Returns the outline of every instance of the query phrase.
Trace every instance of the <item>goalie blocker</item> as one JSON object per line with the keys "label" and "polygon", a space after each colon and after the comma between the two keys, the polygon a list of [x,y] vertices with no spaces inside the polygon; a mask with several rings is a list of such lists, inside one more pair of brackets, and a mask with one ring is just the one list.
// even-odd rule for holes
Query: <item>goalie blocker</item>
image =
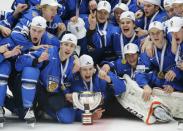
{"label": "goalie blocker", "polygon": [[142,100],[143,89],[141,89],[135,81],[131,79],[128,75],[124,75],[124,77],[123,77],[126,81],[126,92],[125,92],[118,96],[117,97],[118,102],[127,110],[145,122],[146,124],[161,123],[169,122],[169,121],[173,120],[170,111],[168,107],[160,98],[152,96],[148,102],[144,102],[143,98]]}

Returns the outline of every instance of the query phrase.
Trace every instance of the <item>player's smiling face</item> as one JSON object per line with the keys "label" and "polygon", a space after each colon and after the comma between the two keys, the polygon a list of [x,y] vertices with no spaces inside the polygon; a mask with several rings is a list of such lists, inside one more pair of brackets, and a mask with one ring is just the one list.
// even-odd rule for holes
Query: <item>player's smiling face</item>
{"label": "player's smiling face", "polygon": [[94,67],[92,66],[87,66],[85,67],[81,67],[80,70],[80,74],[83,80],[87,82],[91,82],[90,81],[94,73]]}
{"label": "player's smiling face", "polygon": [[60,54],[61,56],[64,60],[68,58],[72,55],[74,51],[76,46],[72,43],[68,42],[63,42],[62,44],[61,42],[60,50]]}
{"label": "player's smiling face", "polygon": [[133,35],[134,31],[134,29],[135,25],[133,21],[127,18],[123,18],[125,19],[120,20],[120,26],[123,34],[128,38],[129,38]]}
{"label": "player's smiling face", "polygon": [[47,20],[45,21],[51,22],[54,18],[57,13],[57,8],[59,7],[55,6],[51,6],[47,5],[43,7],[42,10],[42,16]]}
{"label": "player's smiling face", "polygon": [[37,44],[39,42],[40,42],[41,39],[45,31],[46,30],[40,27],[31,26],[30,29],[30,35],[32,43]]}

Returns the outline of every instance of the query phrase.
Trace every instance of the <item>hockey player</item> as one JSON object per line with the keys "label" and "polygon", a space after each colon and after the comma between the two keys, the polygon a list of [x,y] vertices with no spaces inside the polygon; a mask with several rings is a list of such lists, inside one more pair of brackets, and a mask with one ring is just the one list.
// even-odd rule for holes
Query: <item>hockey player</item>
{"label": "hockey player", "polygon": [[[118,76],[123,77],[124,73],[125,74],[129,75],[133,80],[134,78],[134,74],[136,69],[137,63],[138,65],[139,50],[138,46],[136,44],[132,43],[129,43],[125,45],[123,51],[124,51],[124,55],[126,63],[124,63],[122,62],[122,58],[118,58],[116,61],[110,62],[102,62],[103,66],[102,65],[102,70],[104,70],[106,72],[111,71],[109,70],[116,72]],[[131,49],[128,49],[129,48]]]}
{"label": "hockey player", "polygon": [[[140,69],[137,65],[138,63],[139,49],[137,45],[133,43],[127,43],[129,44],[125,45],[124,50],[125,58],[127,62],[126,64],[122,64],[120,59],[112,63],[106,64],[104,64],[102,68],[106,73],[110,70],[114,70],[119,76],[124,78],[126,81],[126,85],[125,83],[126,88],[126,92],[125,92],[118,96],[116,96],[117,100],[121,105],[114,107],[119,109],[122,106],[121,111],[119,110],[118,113],[123,115],[121,116],[125,116],[124,112],[125,112],[123,108],[124,108],[128,111],[133,114],[137,117],[141,119],[147,124],[152,124],[158,122],[166,122],[171,120],[172,119],[170,115],[169,116],[169,111],[163,102],[155,97],[151,97],[150,101],[144,102],[144,101],[141,97],[143,93],[143,91],[134,80],[136,70],[140,70]],[[116,99],[112,98],[113,99],[113,103],[111,103],[111,107],[112,106]],[[153,110],[152,112],[150,111]]]}
{"label": "hockey player", "polygon": [[[19,29],[19,31],[14,30],[11,34],[11,38],[15,44],[16,45],[21,45],[23,47],[22,50],[24,52],[31,50],[36,50],[40,48],[46,48],[50,46],[48,45],[53,45],[59,47],[59,42],[57,38],[47,32],[46,31],[46,26],[47,28],[46,21],[43,17],[39,16],[35,16],[37,17],[34,17],[30,25],[24,29]],[[37,28],[38,27],[40,28]]]}
{"label": "hockey player", "polygon": [[123,53],[124,47],[127,43],[134,43],[138,46],[140,47],[140,41],[135,31],[135,15],[134,13],[130,11],[125,11],[127,12],[123,12],[120,17],[120,24],[121,32],[120,34],[116,33],[113,36],[112,41],[113,49],[117,57],[118,58],[122,58],[123,63],[125,63],[124,52]]}
{"label": "hockey player", "polygon": [[172,7],[173,5],[174,12],[176,15],[177,16],[183,17],[183,1],[179,0],[173,0],[172,3]]}
{"label": "hockey player", "polygon": [[[50,42],[48,38],[44,38],[47,36],[45,35],[44,35],[46,27],[46,21],[43,17],[39,16],[35,16],[37,17],[34,17],[31,23],[30,32],[30,40],[24,41],[25,43],[24,48],[25,54],[22,55],[17,58],[15,66],[17,71],[22,73],[21,77],[22,89],[21,88],[23,102],[23,106],[25,109],[26,114],[19,114],[19,117],[22,118],[23,116],[26,121],[27,119],[27,122],[34,125],[35,119],[34,114],[32,109],[33,105],[33,101],[35,96],[36,89],[36,85],[39,77],[40,71],[40,70],[46,66],[46,62],[43,62],[48,60],[48,48],[53,47],[50,45],[44,45],[44,46],[41,44],[50,44]],[[35,75],[29,75],[33,73]],[[30,49],[31,47],[32,51]]]}
{"label": "hockey player", "polygon": [[88,52],[94,59],[95,63],[99,63],[104,59],[110,59],[109,56],[111,57],[111,51],[110,47],[112,47],[111,43],[112,35],[118,30],[113,25],[108,22],[108,20],[111,10],[111,5],[106,1],[100,1],[97,6],[97,11],[93,13],[92,11],[91,14],[90,13],[88,21],[89,23],[89,27],[87,31],[87,37],[86,35],[88,42]]}
{"label": "hockey player", "polygon": [[113,9],[114,16],[112,18],[111,23],[115,26],[119,26],[120,24],[120,15],[124,12],[129,10],[128,6],[126,4],[122,3],[119,3],[116,5],[115,6]]}
{"label": "hockey player", "polygon": [[142,35],[147,35],[148,32],[147,31],[151,22],[156,21],[160,21],[162,22],[166,20],[167,18],[166,14],[163,10],[162,12],[161,1],[159,0],[144,0],[143,4],[144,2],[144,5],[143,10],[145,14],[144,15],[142,18],[138,19],[136,23],[138,27],[141,27],[137,29],[139,30],[137,31],[140,31]]}
{"label": "hockey player", "polygon": [[152,58],[148,57],[146,53],[142,53],[138,64],[144,68],[144,71],[140,72],[137,71],[137,73],[135,76],[135,78],[138,84],[144,89],[143,98],[146,102],[150,97],[152,93],[152,89],[153,87],[157,87],[162,88],[165,92],[166,93],[171,93],[175,90],[182,90],[180,87],[175,84],[173,84],[173,81],[175,81],[176,76],[175,72],[177,71],[177,67],[175,65],[174,56],[171,52],[171,45],[165,37],[163,25],[160,22],[156,21],[150,24],[149,29],[150,38],[151,38],[155,52],[153,57]]}
{"label": "hockey player", "polygon": [[[94,62],[91,56],[86,55],[82,55],[79,59],[80,63],[80,71],[75,76],[74,75],[75,79],[72,83],[71,88],[68,88],[69,93],[66,93],[66,100],[70,101],[72,104],[73,100],[72,97],[72,93],[77,92],[89,91],[92,92],[101,92],[105,100],[106,94],[106,88],[113,88],[115,93],[115,95],[117,95],[125,91],[125,85],[123,80],[121,80],[115,75],[111,72],[106,73],[98,68],[99,71],[97,73],[94,67]],[[105,111],[103,109],[99,108],[94,111],[93,116],[94,119],[99,119],[102,117],[102,113]],[[82,111],[78,109],[74,109],[74,120],[81,121],[81,115],[83,111]]]}
{"label": "hockey player", "polygon": [[164,0],[164,5],[163,3],[164,7],[164,8],[169,18],[173,17],[175,13],[174,12],[173,6],[172,3],[173,0]]}
{"label": "hockey player", "polygon": [[[168,94],[164,93],[164,90],[153,89],[153,94],[161,98],[167,104],[170,109],[172,113],[173,117],[178,118],[183,118],[182,109],[182,102],[183,98],[182,89],[183,91],[182,84],[182,63],[182,48],[183,36],[182,38],[183,31],[182,26],[183,28],[183,22],[182,18],[174,16],[169,20],[168,31],[169,32],[171,33],[172,39],[171,43],[172,47],[171,51],[175,56],[174,60],[178,69],[174,70],[174,74],[171,75],[173,76],[166,74],[165,77],[166,80],[168,76],[172,76],[170,78],[174,76],[175,76],[174,80],[171,82],[172,79],[169,79],[170,83],[174,89],[173,88],[173,92],[170,93],[172,94]],[[172,59],[168,59],[169,62]]]}
{"label": "hockey player", "polygon": [[47,24],[47,31],[55,35],[57,35],[61,32],[66,30],[65,26],[62,22],[60,17],[57,14],[57,10],[60,5],[59,5],[57,1],[53,0],[42,0],[39,6],[33,7],[32,7],[23,14],[21,19],[20,19],[18,23],[14,29],[14,31],[18,31],[19,32],[23,29],[25,29],[26,30],[29,26],[33,18],[33,17],[37,16],[41,16],[45,18],[48,23]]}

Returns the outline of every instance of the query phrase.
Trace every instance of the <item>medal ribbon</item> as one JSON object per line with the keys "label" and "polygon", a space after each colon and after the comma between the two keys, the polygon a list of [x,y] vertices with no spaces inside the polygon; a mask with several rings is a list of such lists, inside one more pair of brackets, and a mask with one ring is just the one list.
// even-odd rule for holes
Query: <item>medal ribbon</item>
{"label": "medal ribbon", "polygon": [[181,50],[180,45],[179,43],[177,49],[175,59],[176,65],[180,59],[181,61],[180,56],[180,48]]}
{"label": "medal ribbon", "polygon": [[85,86],[85,89],[87,89],[87,91],[93,92],[93,85],[92,78],[91,78],[90,82],[90,86],[89,88],[87,84],[84,80],[83,82]]}
{"label": "medal ribbon", "polygon": [[159,71],[162,72],[163,71],[164,57],[165,51],[167,46],[167,42],[165,42],[165,43],[162,50],[161,55],[161,59],[159,60],[157,51],[157,47],[155,46],[154,45],[155,52],[155,56],[157,61],[159,65]]}
{"label": "medal ribbon", "polygon": [[[97,29],[101,37],[104,37],[104,46],[106,47],[107,40],[106,37],[107,34],[106,31],[108,23],[109,22],[105,22],[104,26],[102,30],[99,29],[99,26],[97,22]],[[102,49],[103,46],[101,38],[100,41],[100,46]]]}
{"label": "medal ribbon", "polygon": [[[65,74],[66,76],[65,72],[66,73],[68,66],[69,62],[69,58],[67,59],[64,69],[62,63],[61,64],[61,83],[63,86],[64,82],[64,77],[66,77]],[[60,58],[61,58],[61,57],[60,56]]]}
{"label": "medal ribbon", "polygon": [[[157,12],[153,15],[153,16],[150,21],[150,23],[152,23],[157,15],[158,15],[159,11]],[[147,27],[147,17],[145,17],[144,22],[145,23],[144,26],[144,30],[148,30],[146,29]]]}

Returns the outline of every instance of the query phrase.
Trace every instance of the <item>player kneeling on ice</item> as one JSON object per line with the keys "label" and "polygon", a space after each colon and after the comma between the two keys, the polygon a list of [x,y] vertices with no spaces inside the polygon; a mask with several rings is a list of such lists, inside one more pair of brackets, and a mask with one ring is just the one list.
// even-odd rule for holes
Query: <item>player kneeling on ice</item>
{"label": "player kneeling on ice", "polygon": [[[124,81],[119,79],[116,75],[111,72],[106,73],[98,67],[98,72],[94,67],[94,63],[92,57],[88,55],[83,55],[79,58],[80,66],[80,70],[76,75],[75,73],[73,84],[72,82],[71,88],[68,88],[68,93],[64,96],[66,96],[66,100],[72,103],[76,106],[76,109],[72,109],[74,110],[74,114],[73,114],[76,121],[82,121],[84,125],[92,124],[92,120],[100,119],[102,117],[102,113],[106,110],[100,107],[96,108],[98,104],[104,104],[99,100],[101,99],[99,94],[101,94],[103,99],[102,101],[105,100],[106,94],[106,88],[113,88],[115,92],[115,94],[120,94],[126,90],[125,87]],[[91,111],[92,113],[89,112]]]}
{"label": "player kneeling on ice", "polygon": [[148,124],[152,124],[158,122],[168,122],[172,119],[170,113],[168,109],[161,100],[156,97],[150,96],[150,98],[148,101],[144,101],[144,97],[143,94],[144,90],[133,80],[134,78],[135,73],[138,68],[137,66],[139,53],[139,50],[137,45],[132,43],[128,43],[130,44],[125,45],[124,50],[125,58],[127,62],[123,64],[119,58],[117,61],[106,64],[103,65],[102,69],[106,72],[113,68],[116,72],[126,80],[126,92],[119,95],[117,97],[118,102],[126,109],[133,114],[144,121],[144,122]]}
{"label": "player kneeling on ice", "polygon": [[[68,89],[71,85],[72,80],[73,82],[73,76],[79,69],[79,59],[75,56],[72,55],[77,45],[77,40],[76,36],[71,33],[66,33],[68,34],[64,34],[60,41],[60,49],[54,48],[56,47],[48,49],[49,55],[49,63],[41,72],[40,77],[40,81],[38,85],[38,102],[40,118],[46,119],[49,118],[54,119],[60,123],[72,123],[74,119],[73,113],[74,113],[73,109],[72,104],[68,103],[65,98],[65,94],[67,91],[67,87]],[[45,116],[50,116],[46,118],[45,117]]]}

